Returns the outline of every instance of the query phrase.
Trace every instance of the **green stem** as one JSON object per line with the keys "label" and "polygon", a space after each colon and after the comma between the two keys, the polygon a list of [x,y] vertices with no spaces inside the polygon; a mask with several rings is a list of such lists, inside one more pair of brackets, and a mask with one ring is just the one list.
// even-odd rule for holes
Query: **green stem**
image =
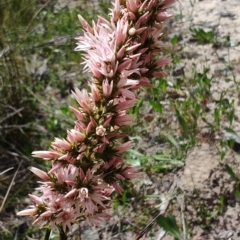
{"label": "green stem", "polygon": [[60,236],[58,237],[60,237],[59,240],[67,240],[68,236],[67,238],[67,235],[63,230],[62,226],[58,226],[58,228]]}
{"label": "green stem", "polygon": [[50,228],[46,228],[45,237],[44,235],[44,240],[49,240],[51,232],[51,229]]}

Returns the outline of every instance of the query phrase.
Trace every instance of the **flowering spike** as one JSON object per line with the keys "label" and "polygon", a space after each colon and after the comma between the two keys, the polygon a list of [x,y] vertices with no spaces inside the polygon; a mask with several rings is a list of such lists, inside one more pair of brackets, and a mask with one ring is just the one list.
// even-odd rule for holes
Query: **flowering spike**
{"label": "flowering spike", "polygon": [[77,108],[70,107],[71,111],[75,114],[77,119],[73,128],[68,130],[66,139],[55,138],[51,145],[51,149],[47,151],[33,151],[33,156],[52,161],[52,166],[48,173],[36,168],[31,168],[31,171],[42,179],[41,185],[38,189],[41,196],[29,195],[34,206],[30,209],[19,212],[18,215],[28,215],[36,217],[33,224],[54,228],[59,225],[66,234],[71,230],[73,224],[81,220],[90,225],[99,225],[103,219],[110,217],[105,211],[111,202],[110,196],[113,191],[122,192],[121,182],[130,179],[140,177],[138,168],[126,165],[121,154],[133,146],[132,142],[120,143],[120,138],[127,137],[127,133],[122,133],[122,127],[132,125],[133,116],[127,114],[129,108],[135,105],[137,97],[136,91],[142,87],[152,87],[151,78],[164,76],[164,66],[170,63],[169,59],[163,55],[163,49],[169,46],[162,41],[162,22],[171,17],[166,8],[176,0],[115,0],[113,7],[110,11],[110,17],[109,21],[100,16],[91,26],[81,15],[77,16],[83,28],[83,34],[77,38],[77,46],[74,50],[83,52],[83,70],[91,74],[88,89],[80,90],[76,87],[72,93],[77,102]]}

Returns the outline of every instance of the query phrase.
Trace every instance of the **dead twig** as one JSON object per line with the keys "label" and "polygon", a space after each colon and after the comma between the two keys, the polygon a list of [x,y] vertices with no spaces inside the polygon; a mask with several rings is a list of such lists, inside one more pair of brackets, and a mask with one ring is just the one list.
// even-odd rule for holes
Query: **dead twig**
{"label": "dead twig", "polygon": [[0,212],[2,212],[2,210],[6,201],[10,191],[14,183],[14,181],[16,177],[22,163],[22,159],[21,162],[20,162],[16,171],[9,186],[4,198],[0,208]]}
{"label": "dead twig", "polygon": [[[171,197],[166,198],[164,195],[161,199],[162,199],[162,203],[160,207],[160,211],[147,225],[134,239],[134,240],[138,240],[142,238],[149,230],[150,226],[152,226],[156,219],[161,215],[165,214],[166,211],[169,205],[171,198]],[[176,180],[175,180],[170,189],[168,193],[168,196],[172,196],[174,190],[176,186]]]}
{"label": "dead twig", "polygon": [[181,211],[181,215],[183,230],[183,239],[185,240],[189,239],[187,237],[186,225],[184,213],[184,204],[185,202],[184,195],[177,197],[177,200],[180,206]]}
{"label": "dead twig", "polygon": [[13,116],[16,114],[17,114],[23,110],[25,108],[21,107],[23,108],[17,109],[15,111],[8,114],[7,115],[7,116],[1,119],[0,120],[0,124],[4,121]]}
{"label": "dead twig", "polygon": [[13,169],[13,167],[11,167],[5,170],[0,173],[0,176],[9,171]]}

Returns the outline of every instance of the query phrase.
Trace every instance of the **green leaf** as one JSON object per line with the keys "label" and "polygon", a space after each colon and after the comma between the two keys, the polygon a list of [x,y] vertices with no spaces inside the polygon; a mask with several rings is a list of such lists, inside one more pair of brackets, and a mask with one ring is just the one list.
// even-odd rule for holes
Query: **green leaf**
{"label": "green leaf", "polygon": [[178,37],[179,36],[175,35],[174,36],[171,40],[172,45],[175,46],[178,42]]}
{"label": "green leaf", "polygon": [[143,154],[142,154],[138,151],[134,149],[130,149],[126,151],[128,152],[126,153],[128,153],[135,156],[139,157],[143,157]]}
{"label": "green leaf", "polygon": [[201,108],[200,104],[196,103],[195,108],[195,112],[196,114],[200,113],[201,109]]}
{"label": "green leaf", "polygon": [[170,142],[178,149],[179,149],[179,145],[175,139],[172,135],[168,134],[167,137]]}
{"label": "green leaf", "polygon": [[234,119],[235,114],[235,110],[233,109],[234,110],[230,111],[229,116],[229,118],[230,125],[231,127]]}
{"label": "green leaf", "polygon": [[139,113],[139,111],[143,103],[143,99],[139,99],[141,100],[137,102],[137,103],[132,109],[133,114],[138,115]]}
{"label": "green leaf", "polygon": [[140,159],[126,159],[126,162],[132,166],[138,167],[136,166],[141,166],[142,164]]}
{"label": "green leaf", "polygon": [[214,110],[214,119],[216,123],[217,127],[221,126],[220,125],[220,118],[219,111],[216,107]]}
{"label": "green leaf", "polygon": [[154,155],[152,156],[155,160],[164,161],[171,161],[171,159],[170,158],[163,155]]}
{"label": "green leaf", "polygon": [[149,101],[149,102],[151,106],[152,106],[154,110],[160,113],[162,113],[163,112],[162,107],[163,106],[159,103],[152,100]]}
{"label": "green leaf", "polygon": [[202,118],[203,122],[206,122],[204,123],[209,124],[207,125],[214,129],[214,125],[206,120],[206,118]]}
{"label": "green leaf", "polygon": [[[51,232],[51,228],[46,228],[45,237],[44,235],[44,240],[49,240],[50,238]],[[29,240],[30,240],[30,239],[29,238]]]}
{"label": "green leaf", "polygon": [[238,190],[236,190],[236,196],[239,202],[240,198],[240,191]]}
{"label": "green leaf", "polygon": [[113,201],[113,209],[117,211],[119,206],[119,202],[117,198],[116,197]]}
{"label": "green leaf", "polygon": [[174,216],[170,214],[168,214],[167,217],[165,217],[162,215],[158,216],[156,220],[158,224],[159,225],[168,233],[176,238],[180,240],[182,240],[182,237]]}
{"label": "green leaf", "polygon": [[60,107],[61,112],[65,115],[69,115],[70,111],[71,112],[69,107],[61,106],[63,107]]}
{"label": "green leaf", "polygon": [[173,166],[169,165],[155,165],[157,166],[152,166],[151,169],[152,170],[154,171],[163,172],[168,169],[173,169]]}
{"label": "green leaf", "polygon": [[166,91],[167,85],[167,80],[162,78],[160,78],[158,84],[158,88],[164,92]]}
{"label": "green leaf", "polygon": [[126,206],[127,202],[127,191],[124,191],[122,194],[122,201],[124,206]]}
{"label": "green leaf", "polygon": [[225,129],[225,131],[233,135],[234,137],[239,138],[239,135],[231,128],[227,127],[223,128]]}
{"label": "green leaf", "polygon": [[176,113],[178,121],[183,131],[187,132],[188,128],[187,130],[187,125],[184,119],[181,115],[179,111],[177,110],[176,109]]}
{"label": "green leaf", "polygon": [[225,168],[227,172],[231,177],[233,180],[237,182],[238,181],[240,180],[238,178],[232,169],[228,164],[225,164]]}

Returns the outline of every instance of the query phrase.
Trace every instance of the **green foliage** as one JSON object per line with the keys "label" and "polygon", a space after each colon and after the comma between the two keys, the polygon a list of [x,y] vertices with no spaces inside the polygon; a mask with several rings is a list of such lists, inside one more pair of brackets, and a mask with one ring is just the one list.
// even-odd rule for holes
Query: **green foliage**
{"label": "green foliage", "polygon": [[171,43],[174,47],[178,42],[178,37],[179,36],[175,35],[174,36],[171,40]]}
{"label": "green foliage", "polygon": [[225,168],[226,172],[230,175],[233,181],[235,182],[236,186],[235,195],[237,200],[239,201],[240,199],[240,179],[233,170],[228,164],[225,164]]}
{"label": "green foliage", "polygon": [[175,218],[173,215],[169,214],[166,217],[162,215],[158,216],[156,220],[157,222],[164,230],[175,238],[179,240],[183,240],[183,239]]}
{"label": "green foliage", "polygon": [[215,35],[213,31],[205,31],[201,28],[198,29],[194,28],[190,28],[190,32],[191,32],[193,37],[201,44],[213,43],[214,39],[215,39]]}
{"label": "green foliage", "polygon": [[227,164],[225,164],[225,168],[228,174],[231,176],[232,180],[236,181],[234,182],[239,182],[239,179],[234,172],[231,167]]}
{"label": "green foliage", "polygon": [[132,165],[133,166],[140,166],[145,169],[143,170],[150,173],[155,172],[163,172],[167,170],[170,170],[175,168],[182,167],[184,163],[183,163],[182,159],[178,156],[178,158],[174,158],[174,154],[172,155],[160,153],[158,153],[150,155],[144,155],[142,154],[138,151],[133,149],[129,149],[125,155],[126,162]]}

